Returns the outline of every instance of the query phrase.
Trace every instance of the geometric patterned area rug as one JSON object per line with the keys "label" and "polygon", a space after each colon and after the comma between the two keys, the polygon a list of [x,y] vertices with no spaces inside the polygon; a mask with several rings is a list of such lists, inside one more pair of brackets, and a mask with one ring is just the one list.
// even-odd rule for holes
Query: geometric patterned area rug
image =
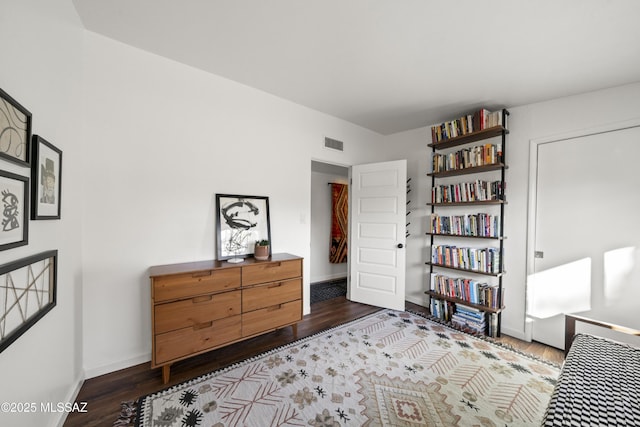
{"label": "geometric patterned area rug", "polygon": [[413,313],[383,310],[346,324],[297,341],[228,367],[138,399],[136,425],[143,427],[255,426],[540,426],[560,369],[545,362],[462,332],[457,331]]}

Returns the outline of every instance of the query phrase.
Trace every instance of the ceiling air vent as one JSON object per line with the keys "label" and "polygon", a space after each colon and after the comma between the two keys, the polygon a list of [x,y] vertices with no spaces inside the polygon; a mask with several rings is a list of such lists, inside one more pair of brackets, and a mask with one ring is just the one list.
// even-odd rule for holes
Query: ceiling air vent
{"label": "ceiling air vent", "polygon": [[333,150],[343,151],[343,145],[344,145],[343,141],[336,140],[331,138],[325,137],[325,142],[324,144],[326,148],[335,149]]}

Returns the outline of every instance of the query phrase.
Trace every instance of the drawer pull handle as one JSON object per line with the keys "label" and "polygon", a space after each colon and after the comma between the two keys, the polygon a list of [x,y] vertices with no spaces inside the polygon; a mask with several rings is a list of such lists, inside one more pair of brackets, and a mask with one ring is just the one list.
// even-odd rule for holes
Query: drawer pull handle
{"label": "drawer pull handle", "polygon": [[212,275],[212,271],[210,270],[208,271],[200,272],[192,274],[192,278],[207,277]]}
{"label": "drawer pull handle", "polygon": [[193,328],[194,331],[207,328],[212,326],[212,321],[208,321],[210,322],[201,323],[194,325]]}
{"label": "drawer pull handle", "polygon": [[281,267],[282,262],[278,262],[276,263],[272,263],[267,265],[266,268],[277,268]]}
{"label": "drawer pull handle", "polygon": [[195,304],[196,304],[213,300],[213,296],[211,295],[205,295],[207,296],[203,296],[192,298],[192,303]]}
{"label": "drawer pull handle", "polygon": [[269,289],[280,287],[282,286],[282,283],[276,283],[272,284],[266,287]]}
{"label": "drawer pull handle", "polygon": [[280,304],[267,308],[267,312],[280,310],[282,308],[282,304]]}

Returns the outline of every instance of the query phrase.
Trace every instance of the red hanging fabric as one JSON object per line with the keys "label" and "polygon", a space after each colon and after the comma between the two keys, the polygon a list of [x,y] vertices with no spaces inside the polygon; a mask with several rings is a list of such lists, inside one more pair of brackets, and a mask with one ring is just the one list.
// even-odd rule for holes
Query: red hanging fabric
{"label": "red hanging fabric", "polygon": [[347,247],[348,233],[348,185],[331,183],[332,197],[332,207],[331,240],[330,254],[329,259],[330,263],[343,263],[347,261],[347,255],[348,251]]}

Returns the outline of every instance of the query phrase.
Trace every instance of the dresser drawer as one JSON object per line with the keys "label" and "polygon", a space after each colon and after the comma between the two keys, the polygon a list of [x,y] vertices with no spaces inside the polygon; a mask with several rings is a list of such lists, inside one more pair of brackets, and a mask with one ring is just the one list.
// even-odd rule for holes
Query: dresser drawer
{"label": "dresser drawer", "polygon": [[301,279],[294,279],[285,281],[275,282],[242,289],[242,308],[243,312],[251,311],[295,300],[300,300],[302,297]]}
{"label": "dresser drawer", "polygon": [[297,259],[295,260],[291,260],[275,262],[270,262],[258,263],[251,265],[245,266],[242,271],[242,285],[247,286],[255,284],[270,282],[299,277],[302,276],[302,259]]}
{"label": "dresser drawer", "polygon": [[156,305],[154,308],[154,330],[156,334],[164,333],[170,331],[202,324],[207,322],[241,314],[241,290],[206,295],[183,300]]}
{"label": "dresser drawer", "polygon": [[241,280],[241,268],[225,268],[227,269],[209,270],[188,273],[153,277],[153,294],[155,302],[186,298],[198,295],[208,294],[232,289],[240,286]]}
{"label": "dresser drawer", "polygon": [[191,355],[205,350],[210,349],[241,338],[241,316],[234,316],[210,322],[205,326],[185,328],[161,334],[155,336],[155,364],[159,365],[182,357]]}
{"label": "dresser drawer", "polygon": [[266,331],[297,322],[302,319],[302,305],[301,300],[297,300],[249,312],[242,313],[242,336],[249,336]]}

